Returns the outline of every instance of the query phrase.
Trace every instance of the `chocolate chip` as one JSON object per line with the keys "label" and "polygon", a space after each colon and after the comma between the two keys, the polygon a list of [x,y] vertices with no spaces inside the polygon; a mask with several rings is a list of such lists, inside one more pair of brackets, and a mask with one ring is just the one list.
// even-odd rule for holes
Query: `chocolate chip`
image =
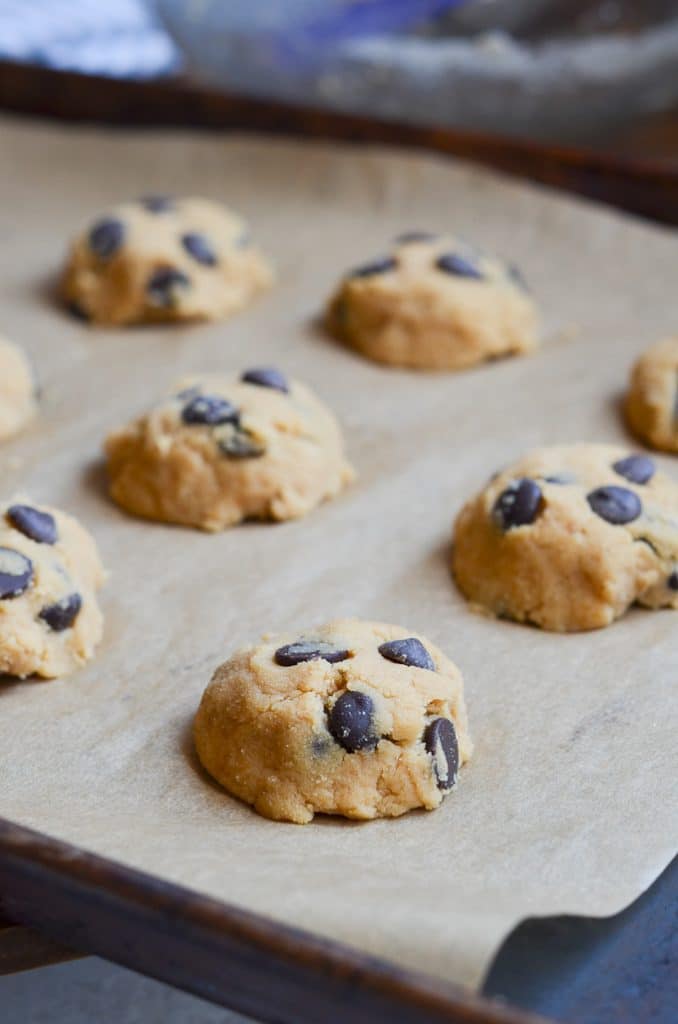
{"label": "chocolate chip", "polygon": [[642,454],[633,454],[617,461],[613,464],[612,468],[620,475],[631,482],[641,485],[648,483],[651,479],[656,471],[655,464],[651,458]]}
{"label": "chocolate chip", "polygon": [[421,230],[408,231],[397,236],[395,240],[397,244],[406,244],[433,241],[437,236],[433,233]]}
{"label": "chocolate chip", "polygon": [[445,253],[438,257],[436,261],[436,267],[444,272],[461,277],[482,280],[484,276],[479,269],[467,259],[455,253]]}
{"label": "chocolate chip", "polygon": [[190,279],[186,274],[172,267],[161,267],[154,271],[147,282],[146,291],[149,303],[159,307],[171,307],[177,302],[177,292],[190,286]]}
{"label": "chocolate chip", "polygon": [[247,370],[242,374],[241,380],[246,383],[278,390],[284,393],[289,393],[289,386],[286,378],[280,371],[275,368],[269,367],[260,367]]}
{"label": "chocolate chip", "polygon": [[424,737],[425,748],[433,760],[433,770],[439,789],[443,791],[450,790],[456,783],[458,775],[459,761],[459,753],[455,727],[448,718],[437,718],[432,721],[425,730]]}
{"label": "chocolate chip", "polygon": [[149,213],[159,214],[168,212],[174,208],[174,199],[167,195],[148,195],[140,198],[140,203]]}
{"label": "chocolate chip", "polygon": [[372,699],[364,692],[347,690],[338,697],[328,715],[328,725],[329,731],[338,744],[349,753],[376,747],[380,738],[374,734],[373,714],[374,708]]}
{"label": "chocolate chip", "polygon": [[355,278],[374,276],[392,271],[397,268],[397,261],[391,257],[384,257],[354,269],[348,273],[348,277]]}
{"label": "chocolate chip", "polygon": [[101,259],[109,259],[122,245],[125,235],[125,227],[121,220],[109,218],[97,222],[90,231],[88,240],[90,248],[95,255]]}
{"label": "chocolate chip", "polygon": [[378,648],[380,654],[389,661],[408,666],[435,671],[435,665],[429,653],[418,638],[411,637],[383,643]]}
{"label": "chocolate chip", "polygon": [[58,541],[58,532],[54,517],[50,514],[39,510],[27,505],[18,504],[10,507],[7,511],[7,518],[15,528],[31,539],[37,542],[52,545]]}
{"label": "chocolate chip", "polygon": [[230,459],[246,459],[262,457],[266,451],[266,446],[249,431],[235,424],[232,429],[226,432],[220,433],[218,440],[218,447],[221,453]]}
{"label": "chocolate chip", "polygon": [[199,263],[208,266],[215,266],[218,262],[216,254],[209,241],[204,235],[190,232],[185,234],[181,238],[181,242],[185,250]]}
{"label": "chocolate chip", "polygon": [[62,632],[71,627],[81,610],[82,606],[82,597],[77,593],[73,593],[52,604],[45,607],[39,612],[39,616],[54,632]]}
{"label": "chocolate chip", "polygon": [[333,663],[344,661],[350,657],[350,652],[345,649],[339,648],[329,642],[316,640],[300,640],[280,647],[275,651],[274,658],[277,664],[287,667],[311,660],[323,660]]}
{"label": "chocolate chip", "polygon": [[671,590],[678,591],[678,570],[674,570],[669,576],[667,580],[667,585]]}
{"label": "chocolate chip", "polygon": [[237,408],[228,400],[219,396],[198,394],[197,396],[190,399],[183,409],[181,415],[182,419],[186,424],[195,425],[217,425],[237,422],[239,414]]}
{"label": "chocolate chip", "polygon": [[0,547],[0,599],[9,599],[19,596],[32,584],[34,571],[32,563],[25,555],[13,549],[5,547]]}
{"label": "chocolate chip", "polygon": [[642,514],[642,505],[638,496],[633,492],[625,488],[616,486],[603,486],[587,494],[587,501],[594,512],[603,519],[613,525],[621,525],[635,520]]}
{"label": "chocolate chip", "polygon": [[500,494],[495,503],[492,512],[492,517],[494,521],[502,530],[507,531],[512,528],[532,524],[538,516],[542,502],[542,493],[537,483],[529,478],[523,478],[512,483]]}

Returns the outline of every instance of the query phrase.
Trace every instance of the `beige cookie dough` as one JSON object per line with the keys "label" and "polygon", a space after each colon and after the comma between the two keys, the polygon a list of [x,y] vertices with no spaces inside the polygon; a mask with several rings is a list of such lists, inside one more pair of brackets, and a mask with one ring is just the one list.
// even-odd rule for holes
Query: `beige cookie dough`
{"label": "beige cookie dough", "polygon": [[0,336],[0,441],[9,438],[22,430],[35,414],[37,409],[37,386],[32,368],[28,360],[21,350],[11,342]]}
{"label": "beige cookie dough", "polygon": [[94,323],[116,325],[150,322],[213,320],[227,317],[247,304],[259,292],[271,284],[272,273],[266,260],[251,241],[248,226],[225,206],[206,199],[151,196],[118,206],[99,218],[72,245],[62,282],[63,298],[75,314]]}
{"label": "beige cookie dough", "polygon": [[218,668],[204,694],[195,721],[194,734],[198,754],[205,769],[229,791],[268,818],[307,824],[317,812],[359,819],[398,816],[416,807],[435,809],[457,782],[458,770],[472,754],[464,700],[462,675],[452,661],[427,639],[396,626],[353,620],[342,620],[299,633],[264,637],[260,644],[240,650]]}
{"label": "beige cookie dough", "polygon": [[0,673],[18,677],[34,675],[50,678],[66,675],[91,659],[102,632],[102,617],[95,593],[104,581],[104,571],[93,539],[77,520],[63,512],[45,505],[37,505],[24,498],[17,498],[2,506],[0,513]]}
{"label": "beige cookie dough", "polygon": [[529,352],[537,346],[537,311],[518,270],[488,256],[482,255],[452,236],[434,236],[418,231],[400,237],[389,254],[348,273],[329,302],[326,319],[329,332],[367,357],[388,365],[421,369],[458,370],[488,359]]}
{"label": "beige cookie dough", "polygon": [[658,469],[652,459],[615,446],[582,444],[536,450],[494,477],[483,491],[465,505],[454,523],[453,568],[458,585],[469,600],[497,615],[561,632],[595,629],[609,624],[635,603],[651,608],[678,607],[678,484]]}
{"label": "beige cookie dough", "polygon": [[254,368],[238,375],[196,375],[179,381],[168,397],[147,414],[108,436],[106,449],[112,499],[129,511],[141,517],[217,531],[250,518],[285,520],[303,516],[322,501],[338,494],[354,475],[345,457],[342,433],[332,413],[303,384],[286,378],[274,368]]}
{"label": "beige cookie dough", "polygon": [[632,371],[625,406],[627,420],[634,433],[651,447],[672,452],[678,452],[678,335],[661,341],[650,347],[635,364]]}

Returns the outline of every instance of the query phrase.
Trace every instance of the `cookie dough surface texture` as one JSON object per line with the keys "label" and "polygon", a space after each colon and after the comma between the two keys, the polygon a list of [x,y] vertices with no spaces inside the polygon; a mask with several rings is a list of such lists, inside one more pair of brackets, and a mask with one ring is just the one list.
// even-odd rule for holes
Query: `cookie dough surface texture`
{"label": "cookie dough surface texture", "polygon": [[345,457],[340,429],[333,415],[303,384],[286,378],[273,368],[257,368],[230,376],[200,375],[180,380],[170,396],[149,413],[109,436],[106,445],[111,495],[117,503],[137,516],[217,531],[249,518],[284,520],[302,516],[322,501],[337,495],[354,475]]}
{"label": "cookie dough surface texture", "polygon": [[642,355],[633,368],[626,400],[626,414],[629,425],[636,435],[653,448],[678,453],[678,336],[657,342]]}
{"label": "cookie dough surface texture", "polygon": [[310,822],[316,812],[361,819],[398,816],[416,807],[435,808],[456,783],[459,769],[471,753],[461,674],[455,665],[427,639],[395,626],[345,619],[306,632],[264,638],[260,644],[239,651],[217,670],[202,699],[195,721],[195,743],[202,764],[227,790],[266,817],[299,823]]}
{"label": "cookie dough surface texture", "polygon": [[2,506],[0,513],[0,674],[22,677],[33,675],[51,678],[67,674],[91,659],[102,632],[102,617],[95,593],[104,581],[104,573],[94,541],[85,529],[70,515],[44,505],[37,505],[24,498],[17,498]]}
{"label": "cookie dough surface texture", "polygon": [[373,360],[395,366],[425,369],[458,370],[488,359],[531,351],[537,344],[537,312],[518,270],[488,256],[481,255],[457,238],[413,232],[398,238],[390,254],[349,272],[330,301],[327,313],[327,325],[332,334]]}
{"label": "cookie dough surface texture", "polygon": [[9,438],[19,432],[35,415],[37,407],[37,388],[32,368],[28,360],[21,350],[11,342],[0,337],[0,441]]}
{"label": "cookie dough surface texture", "polygon": [[587,630],[607,626],[635,603],[651,608],[678,607],[678,484],[658,469],[652,459],[615,446],[582,444],[539,449],[500,473],[459,513],[454,529],[453,568],[457,583],[467,598],[495,614],[556,631]]}
{"label": "cookie dough surface texture", "polygon": [[222,204],[199,198],[174,199],[162,196],[153,196],[121,205],[98,219],[73,243],[62,282],[63,296],[73,312],[85,319],[100,324],[120,325],[146,322],[212,320],[224,318],[246,305],[256,293],[269,286],[273,275],[263,256],[251,243],[247,225]]}

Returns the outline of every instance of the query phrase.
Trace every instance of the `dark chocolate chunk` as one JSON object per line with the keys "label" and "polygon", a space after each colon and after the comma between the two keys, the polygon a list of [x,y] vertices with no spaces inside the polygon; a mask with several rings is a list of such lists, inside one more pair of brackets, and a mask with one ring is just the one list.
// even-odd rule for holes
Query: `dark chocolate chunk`
{"label": "dark chocolate chunk", "polygon": [[213,426],[228,423],[236,423],[239,415],[237,408],[228,400],[219,396],[199,394],[190,399],[183,409],[181,415],[184,422],[191,425],[208,425]]}
{"label": "dark chocolate chunk", "polygon": [[218,261],[216,254],[210,242],[204,235],[198,233],[191,232],[184,234],[181,238],[181,242],[184,248],[198,263],[208,266],[215,266]]}
{"label": "dark chocolate chunk", "polygon": [[397,244],[405,244],[431,241],[438,237],[433,233],[421,230],[412,230],[414,231],[405,232],[397,236],[395,240]]}
{"label": "dark chocolate chunk", "polygon": [[54,517],[50,514],[27,505],[18,504],[10,507],[7,511],[7,518],[15,528],[31,539],[37,542],[52,545],[58,541],[58,532]]}
{"label": "dark chocolate chunk", "polygon": [[235,424],[233,429],[220,435],[218,439],[218,445],[220,452],[228,458],[237,459],[246,459],[262,457],[266,451],[266,446],[249,431]]}
{"label": "dark chocolate chunk", "polygon": [[246,383],[278,390],[284,393],[289,393],[289,386],[286,378],[278,369],[271,367],[257,367],[245,371],[242,375],[241,380]]}
{"label": "dark chocolate chunk", "polygon": [[656,471],[656,466],[651,458],[642,454],[633,454],[615,462],[612,468],[620,475],[631,482],[639,485],[643,485],[649,482]]}
{"label": "dark chocolate chunk", "polygon": [[349,278],[374,276],[392,271],[397,267],[397,261],[391,257],[383,257],[356,268],[349,272],[348,276]]}
{"label": "dark chocolate chunk", "polygon": [[159,214],[168,212],[174,208],[174,199],[167,195],[158,194],[160,195],[151,195],[143,196],[140,200],[141,205],[150,213]]}
{"label": "dark chocolate chunk", "polygon": [[13,549],[5,547],[0,547],[0,599],[10,599],[19,596],[32,584],[34,572],[32,562],[23,554]]}
{"label": "dark chocolate chunk", "polygon": [[364,692],[345,690],[337,699],[328,715],[328,725],[329,731],[338,744],[350,753],[365,749],[373,748],[379,743],[379,738],[374,732],[373,714],[374,708],[372,699]]}
{"label": "dark chocolate chunk", "polygon": [[77,593],[73,593],[44,608],[39,612],[39,616],[54,632],[63,632],[72,626],[82,608],[82,597]]}
{"label": "dark chocolate chunk", "polygon": [[340,648],[328,642],[319,640],[300,640],[280,647],[275,651],[274,658],[277,664],[287,667],[311,660],[323,660],[333,663],[344,661],[350,657],[350,651]]}
{"label": "dark chocolate chunk", "polygon": [[436,261],[436,267],[441,270],[449,274],[462,277],[481,280],[483,279],[483,274],[470,260],[455,253],[445,253],[438,257]]}
{"label": "dark chocolate chunk", "polygon": [[509,485],[498,497],[493,508],[492,515],[494,521],[502,530],[507,531],[512,528],[532,524],[538,516],[542,502],[542,493],[537,483],[529,478],[522,478]]}
{"label": "dark chocolate chunk", "polygon": [[678,568],[677,570],[672,571],[667,580],[667,584],[670,590],[678,591]]}
{"label": "dark chocolate chunk", "polygon": [[450,790],[456,783],[458,775],[459,761],[459,753],[455,727],[448,718],[436,718],[427,727],[424,734],[424,743],[427,751],[433,759],[433,770],[439,789],[443,791]]}
{"label": "dark chocolate chunk", "polygon": [[383,643],[378,648],[379,652],[385,659],[402,665],[426,669],[435,672],[435,665],[429,653],[418,638],[410,637]]}
{"label": "dark chocolate chunk", "polygon": [[603,519],[613,525],[621,525],[634,521],[642,514],[642,505],[638,496],[633,492],[625,488],[612,485],[598,488],[587,495],[587,501],[594,512]]}
{"label": "dark chocolate chunk", "polygon": [[122,221],[114,218],[107,218],[96,223],[90,230],[88,240],[90,248],[95,255],[101,259],[108,259],[122,246],[125,235],[125,227]]}
{"label": "dark chocolate chunk", "polygon": [[153,305],[160,307],[170,307],[175,304],[178,291],[188,288],[190,284],[190,278],[183,272],[171,267],[162,267],[155,270],[151,275],[147,283],[146,290],[148,301]]}

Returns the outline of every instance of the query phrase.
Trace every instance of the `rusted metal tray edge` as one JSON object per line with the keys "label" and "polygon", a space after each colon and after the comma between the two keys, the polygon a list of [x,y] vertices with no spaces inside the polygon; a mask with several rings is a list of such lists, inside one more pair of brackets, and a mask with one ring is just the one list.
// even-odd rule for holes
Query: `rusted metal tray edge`
{"label": "rusted metal tray edge", "polygon": [[131,82],[0,61],[0,110],[13,113],[122,126],[185,127],[271,134],[419,148],[474,161],[516,176],[592,198],[668,224],[678,225],[678,167],[654,161],[617,157],[583,149],[471,133],[442,126],[422,126],[214,92],[177,80]]}
{"label": "rusted metal tray edge", "polygon": [[395,965],[204,896],[0,819],[0,911],[7,917],[39,930],[44,937],[73,950],[99,955],[208,1000],[273,1024],[369,1024],[382,1018],[400,1024],[528,1024],[536,1018]]}

